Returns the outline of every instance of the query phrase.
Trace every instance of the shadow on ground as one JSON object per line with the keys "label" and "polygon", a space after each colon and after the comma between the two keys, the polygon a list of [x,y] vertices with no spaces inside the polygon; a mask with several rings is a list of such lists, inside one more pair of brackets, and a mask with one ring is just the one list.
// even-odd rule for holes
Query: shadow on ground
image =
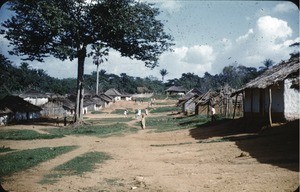
{"label": "shadow on ground", "polygon": [[222,137],[226,141],[234,141],[237,146],[244,152],[248,152],[250,156],[256,159],[261,163],[274,165],[283,168],[298,172],[299,170],[299,120],[297,120],[283,124],[278,124],[270,128],[266,128],[262,129],[262,125],[258,122],[248,121],[243,119],[231,120],[226,119],[216,122],[213,124],[207,123],[190,130],[190,135],[194,138],[201,141],[202,140],[217,137]]}

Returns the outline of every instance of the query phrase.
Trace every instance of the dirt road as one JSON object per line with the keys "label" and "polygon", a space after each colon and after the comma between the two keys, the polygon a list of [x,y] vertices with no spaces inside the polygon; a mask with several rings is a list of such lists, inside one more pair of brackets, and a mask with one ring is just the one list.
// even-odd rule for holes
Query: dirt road
{"label": "dirt road", "polygon": [[[195,192],[228,191],[271,191],[295,191],[299,184],[299,130],[290,130],[292,134],[286,135],[282,140],[282,131],[280,126],[262,136],[247,134],[238,134],[230,135],[231,139],[221,142],[198,142],[207,139],[211,141],[219,139],[218,131],[223,125],[213,128],[173,131],[175,132],[155,133],[148,130],[141,130],[137,133],[116,137],[102,138],[83,136],[69,136],[59,139],[24,141],[8,141],[0,140],[1,144],[14,149],[30,149],[40,147],[48,147],[78,145],[80,148],[38,165],[31,169],[17,173],[10,177],[2,184],[5,189],[12,192],[51,192],[66,191],[70,192],[129,191]],[[98,151],[105,152],[111,155],[112,159],[108,160],[103,164],[99,164],[94,171],[78,176],[63,176],[56,184],[39,184],[39,181],[55,167],[81,154],[92,151]],[[32,126],[23,126],[22,128],[32,129]],[[41,129],[37,125],[34,129]]]}

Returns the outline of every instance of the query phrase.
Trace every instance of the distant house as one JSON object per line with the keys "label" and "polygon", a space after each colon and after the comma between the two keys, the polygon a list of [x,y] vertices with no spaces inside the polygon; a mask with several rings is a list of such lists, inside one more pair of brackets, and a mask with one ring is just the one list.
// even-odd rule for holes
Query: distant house
{"label": "distant house", "polygon": [[166,94],[171,95],[183,95],[187,93],[188,92],[187,89],[186,89],[182,86],[173,86],[169,87],[166,91],[165,89]]}
{"label": "distant house", "polygon": [[178,99],[178,101],[177,106],[181,106],[183,114],[184,113],[188,113],[186,114],[195,113],[195,102],[193,102],[195,98],[199,97],[201,94],[201,93],[198,89],[194,88],[186,93],[185,95]]}
{"label": "distant house", "polygon": [[200,115],[205,115],[209,116],[209,114],[210,108],[208,107],[214,106],[214,107],[216,111],[220,111],[219,107],[220,97],[219,98],[220,94],[219,93],[215,91],[210,90],[205,93],[199,96],[195,99],[194,98],[195,108],[195,114]]}
{"label": "distant house", "polygon": [[11,121],[26,120],[32,119],[36,119],[40,117],[40,111],[42,110],[41,108],[30,103],[17,96],[7,96],[0,100],[0,104],[1,118],[3,122],[4,118],[7,122]]}
{"label": "distant house", "polygon": [[63,115],[65,111],[63,107],[63,99],[61,98],[49,98],[48,102],[42,105],[41,104],[42,112],[41,110],[41,115],[45,117],[57,116],[61,116]]}
{"label": "distant house", "polygon": [[31,89],[19,95],[19,97],[23,98],[24,100],[29,102],[34,105],[39,106],[43,105],[49,101],[48,97],[47,95],[33,89]]}
{"label": "distant house", "polygon": [[103,102],[103,108],[105,108],[111,105],[111,104],[114,100],[114,98],[110,96],[103,93],[97,96],[94,96],[100,98]]}
{"label": "distant house", "polygon": [[132,94],[124,93],[122,93],[121,96],[121,100],[130,101],[132,100]]}
{"label": "distant house", "polygon": [[114,101],[120,101],[121,99],[122,94],[120,92],[113,88],[110,89],[105,92],[106,96],[107,95],[114,98]]}
{"label": "distant house", "polygon": [[244,117],[254,118],[256,117],[270,121],[270,123],[277,121],[299,119],[300,111],[300,104],[299,85],[297,89],[297,82],[299,82],[299,58],[293,58],[289,60],[281,63],[271,68],[255,79],[248,83],[242,88],[231,94],[234,95],[242,93],[244,96]]}

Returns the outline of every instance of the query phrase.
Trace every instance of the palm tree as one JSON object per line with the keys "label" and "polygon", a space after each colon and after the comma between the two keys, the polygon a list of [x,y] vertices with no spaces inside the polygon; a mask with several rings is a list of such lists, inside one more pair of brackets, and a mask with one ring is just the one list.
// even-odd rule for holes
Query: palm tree
{"label": "palm tree", "polygon": [[166,69],[162,69],[161,68],[160,73],[162,77],[162,81],[164,81],[164,78],[168,73]]}
{"label": "palm tree", "polygon": [[267,70],[272,67],[275,62],[274,61],[270,59],[267,59],[263,61],[264,66],[259,67],[259,69],[263,72]]}
{"label": "palm tree", "polygon": [[99,88],[99,65],[104,62],[105,59],[107,62],[107,57],[106,57],[108,54],[108,48],[103,47],[103,45],[99,45],[97,46],[92,46],[92,47],[95,51],[93,58],[93,62],[97,67],[97,71],[96,88],[96,95],[98,95],[99,91],[98,92]]}

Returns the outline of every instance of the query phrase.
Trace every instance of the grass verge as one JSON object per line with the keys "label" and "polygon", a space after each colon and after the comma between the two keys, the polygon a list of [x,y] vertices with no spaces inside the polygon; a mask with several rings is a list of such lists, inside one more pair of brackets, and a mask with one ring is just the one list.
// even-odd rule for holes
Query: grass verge
{"label": "grass verge", "polygon": [[40,181],[41,184],[52,183],[54,183],[58,181],[58,179],[64,176],[77,175],[81,175],[84,173],[89,172],[94,170],[96,166],[96,164],[104,163],[104,161],[111,159],[112,159],[109,155],[103,152],[89,152],[75,158],[57,167],[53,170],[51,174],[45,175],[42,181]]}
{"label": "grass verge", "polygon": [[177,112],[181,109],[179,107],[173,106],[166,106],[164,107],[160,107],[152,109],[150,109],[150,113],[160,113],[173,112]]}
{"label": "grass verge", "polygon": [[[175,118],[167,116],[155,117],[146,118],[146,128],[148,129],[152,129],[156,132],[162,132],[173,131],[183,129],[187,129],[196,127],[203,124],[207,122],[208,120],[205,116],[197,115],[198,116],[194,116]],[[137,123],[138,125],[140,124],[138,123]]]}
{"label": "grass verge", "polygon": [[78,146],[64,146],[62,147],[57,147],[49,148],[51,147],[24,150],[13,152],[3,155],[0,156],[0,160],[1,164],[0,169],[0,181],[3,180],[3,177],[8,176],[16,172],[22,171],[37,165],[38,164],[54,158],[57,156],[75,149]]}
{"label": "grass verge", "polygon": [[122,117],[120,118],[104,118],[90,119],[86,121],[93,124],[109,124],[114,123],[114,125],[117,121],[117,123],[121,123],[128,122],[132,120],[133,119],[129,117],[127,118]]}
{"label": "grass verge", "polygon": [[89,135],[101,137],[106,137],[114,135],[122,135],[125,133],[133,133],[138,131],[138,129],[134,128],[131,127],[126,124],[122,123],[115,123],[117,124],[105,125],[95,125],[81,126],[74,128],[69,128],[43,129],[46,131],[52,134],[63,135]]}
{"label": "grass verge", "polygon": [[0,139],[5,140],[26,140],[43,139],[49,139],[60,138],[64,136],[60,134],[42,134],[32,130],[2,130],[4,131],[0,131]]}

